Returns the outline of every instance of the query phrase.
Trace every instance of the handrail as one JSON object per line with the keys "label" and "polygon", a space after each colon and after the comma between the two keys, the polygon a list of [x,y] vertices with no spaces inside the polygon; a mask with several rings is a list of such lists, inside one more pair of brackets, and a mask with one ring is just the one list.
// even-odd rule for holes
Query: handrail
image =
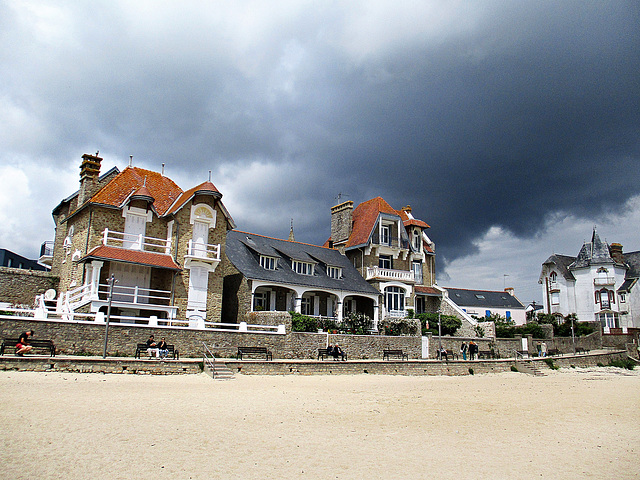
{"label": "handrail", "polygon": [[209,367],[211,371],[212,378],[215,378],[215,355],[211,351],[207,345],[203,341],[203,367]]}

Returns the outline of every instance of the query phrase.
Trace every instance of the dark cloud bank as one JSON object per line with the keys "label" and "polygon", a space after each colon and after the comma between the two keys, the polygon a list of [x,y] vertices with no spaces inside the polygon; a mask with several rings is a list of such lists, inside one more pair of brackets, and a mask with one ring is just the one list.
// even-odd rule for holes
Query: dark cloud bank
{"label": "dark cloud bank", "polygon": [[[240,228],[281,237],[287,234],[289,217],[295,217],[296,239],[321,244],[329,233],[329,209],[340,191],[356,203],[380,194],[396,208],[411,202],[415,214],[432,225],[431,238],[437,242],[440,263],[473,252],[472,240],[493,225],[503,226],[519,236],[530,236],[542,227],[545,215],[561,210],[579,216],[620,208],[629,197],[640,193],[640,14],[636,2],[507,2],[486,4],[485,10],[468,12],[475,25],[455,31],[419,35],[363,53],[345,47],[344,19],[326,9],[299,13],[242,50],[207,25],[194,25],[191,37],[168,30],[165,38],[137,32],[112,11],[78,20],[79,46],[58,48],[37,67],[28,63],[30,77],[15,76],[4,82],[25,83],[20,90],[31,105],[39,104],[50,132],[31,148],[34,154],[65,162],[95,148],[126,158],[130,151],[156,169],[160,162],[196,174],[211,168],[215,176],[231,166],[241,172],[252,162],[276,163],[288,187],[247,192],[255,208],[237,218]],[[254,218],[278,210],[282,216],[266,227]],[[306,211],[297,209],[303,197]]]}

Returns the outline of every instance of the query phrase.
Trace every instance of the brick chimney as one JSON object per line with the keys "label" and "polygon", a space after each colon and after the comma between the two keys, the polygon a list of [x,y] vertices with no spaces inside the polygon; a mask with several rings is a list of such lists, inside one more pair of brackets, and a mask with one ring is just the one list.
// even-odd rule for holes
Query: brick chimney
{"label": "brick chimney", "polygon": [[506,287],[508,288],[504,288],[504,291],[510,295],[513,296],[515,296],[515,289],[512,287]]}
{"label": "brick chimney", "polygon": [[97,190],[102,158],[98,156],[99,152],[94,155],[84,154],[82,157],[82,162],[80,168],[80,187],[78,197],[78,207],[86,201],[92,197]]}
{"label": "brick chimney", "polygon": [[623,250],[623,246],[621,244],[617,243],[612,243],[609,248],[611,257],[616,263],[623,264],[624,262]]}
{"label": "brick chimney", "polygon": [[407,213],[407,214],[411,214],[412,210],[411,206],[409,205],[407,205],[400,210]]}
{"label": "brick chimney", "polygon": [[353,203],[352,201],[348,201],[341,204],[331,207],[331,239],[334,246],[346,243],[352,231],[352,225]]}

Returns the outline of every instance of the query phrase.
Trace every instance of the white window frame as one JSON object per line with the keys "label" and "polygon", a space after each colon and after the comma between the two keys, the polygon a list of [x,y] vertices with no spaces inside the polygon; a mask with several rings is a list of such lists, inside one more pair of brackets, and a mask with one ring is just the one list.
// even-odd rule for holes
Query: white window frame
{"label": "white window frame", "polygon": [[305,262],[297,260],[292,260],[292,270],[298,274],[312,276],[314,273],[314,265],[309,262]]}
{"label": "white window frame", "polygon": [[342,276],[342,267],[330,266],[328,264],[327,269],[327,275],[331,278],[336,279],[340,279]]}
{"label": "white window frame", "polygon": [[551,300],[551,304],[554,305],[559,305],[560,303],[560,299],[559,292],[553,292],[550,294]]}
{"label": "white window frame", "polygon": [[380,229],[380,244],[383,245],[389,246],[391,243],[391,230],[392,226],[388,224],[382,224],[381,222]]}
{"label": "white window frame", "polygon": [[413,237],[414,242],[413,246],[414,248],[417,252],[421,252],[422,238],[421,233],[419,229],[415,229],[413,233],[414,239]]}
{"label": "white window frame", "polygon": [[[388,269],[392,269],[393,266],[392,257],[391,255],[379,255],[379,268]],[[388,266],[383,266],[382,263],[385,262],[385,264],[388,260]]]}
{"label": "white window frame", "polygon": [[265,269],[268,270],[276,270],[277,266],[277,259],[278,258],[269,256],[261,255],[260,258],[260,266]]}

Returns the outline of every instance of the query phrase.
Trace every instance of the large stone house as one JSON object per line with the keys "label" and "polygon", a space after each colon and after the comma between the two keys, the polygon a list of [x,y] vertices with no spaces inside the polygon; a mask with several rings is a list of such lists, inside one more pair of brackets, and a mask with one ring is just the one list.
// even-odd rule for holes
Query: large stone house
{"label": "large stone house", "polygon": [[59,277],[59,295],[56,302],[56,313],[61,314],[106,312],[112,276],[115,280],[111,295],[112,315],[131,319],[137,317],[155,317],[159,324],[172,324],[178,320],[203,327],[204,321],[219,322],[221,317],[223,277],[219,264],[224,261],[226,232],[235,226],[221,199],[222,195],[209,180],[185,191],[163,174],[130,165],[121,172],[115,167],[100,177],[101,159],[97,154],[82,156],[79,190],[61,202],[53,211],[56,231],[51,258],[52,274]]}
{"label": "large stone house", "polygon": [[[359,204],[354,210],[352,200],[342,203],[331,208],[331,236],[326,245],[343,253],[360,273],[363,278],[383,295],[380,317],[405,317],[408,309],[413,309],[417,313],[428,311],[436,311],[441,300],[442,291],[435,286],[435,246],[425,232],[430,227],[424,221],[414,218],[410,206],[395,210],[380,196]],[[347,305],[347,309],[357,309],[357,299],[352,299],[355,305]]]}
{"label": "large stone house", "polygon": [[617,243],[608,244],[602,241],[594,228],[591,241],[585,242],[576,257],[553,254],[543,263],[539,281],[542,286],[545,313],[563,315],[575,313],[580,321],[599,321],[606,333],[622,330],[625,334],[628,328],[640,328],[640,288],[637,281],[640,276],[640,251],[624,254],[622,245]]}
{"label": "large stone house", "polygon": [[376,329],[378,318],[379,292],[363,279],[347,258],[337,250],[289,240],[285,240],[234,230],[227,233],[226,251],[229,261],[224,283],[223,320],[231,322],[247,318],[247,313],[258,311],[293,311],[314,317],[327,317],[342,322],[343,314],[352,312],[363,313],[373,320]]}

